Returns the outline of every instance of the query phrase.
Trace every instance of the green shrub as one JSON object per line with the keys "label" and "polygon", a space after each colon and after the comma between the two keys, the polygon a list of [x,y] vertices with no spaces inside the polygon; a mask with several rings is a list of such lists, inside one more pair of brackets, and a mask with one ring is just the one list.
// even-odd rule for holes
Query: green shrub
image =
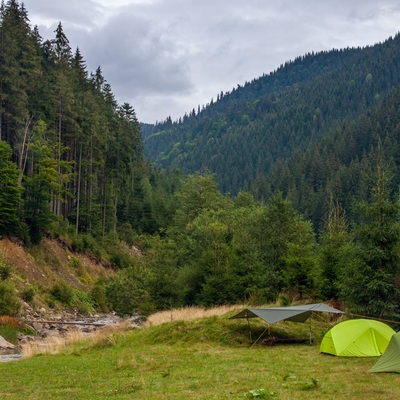
{"label": "green shrub", "polygon": [[84,247],[84,242],[82,236],[78,235],[76,235],[72,237],[71,247],[74,252],[79,252],[85,250]]}
{"label": "green shrub", "polygon": [[0,279],[3,280],[3,281],[8,279],[11,275],[12,268],[11,267],[4,259],[0,258]]}
{"label": "green shrub", "polygon": [[138,236],[132,226],[128,223],[125,223],[118,227],[118,237],[129,245],[133,245]]}
{"label": "green shrub", "polygon": [[65,282],[60,282],[53,286],[50,292],[48,297],[47,302],[50,307],[54,307],[56,304],[58,302],[68,306],[76,308],[80,313],[84,314],[88,314],[94,310],[94,302],[90,296],[85,292],[74,288],[69,285]]}
{"label": "green shrub", "polygon": [[100,278],[94,285],[91,291],[91,298],[92,298],[94,302],[94,306],[99,310],[103,312],[107,312],[108,311],[106,291],[105,282],[104,278]]}
{"label": "green shrub", "polygon": [[29,286],[29,287],[22,291],[21,296],[22,300],[23,300],[28,303],[29,303],[33,302],[36,291],[34,287],[33,286]]}
{"label": "green shrub", "polygon": [[93,283],[93,281],[90,275],[87,270],[86,266],[76,257],[72,256],[69,262],[70,267],[74,269],[75,274],[83,284],[88,285],[92,283]]}
{"label": "green shrub", "polygon": [[69,262],[69,265],[74,268],[76,269],[80,269],[82,268],[82,264],[80,260],[77,257],[73,256],[72,256]]}
{"label": "green shrub", "polygon": [[111,309],[120,315],[131,315],[137,313],[145,316],[153,312],[155,307],[151,300],[150,296],[140,279],[136,277],[132,267],[127,270],[123,270],[114,276],[109,278],[106,283],[105,288],[107,303]]}
{"label": "green shrub", "polygon": [[55,308],[56,304],[56,302],[53,297],[49,296],[48,295],[45,299],[45,300],[47,304],[50,308]]}
{"label": "green shrub", "polygon": [[129,267],[133,265],[133,261],[131,256],[125,252],[121,250],[117,249],[113,249],[110,253],[110,262],[112,266],[118,269],[128,268]]}
{"label": "green shrub", "polygon": [[0,315],[16,316],[18,314],[20,307],[20,302],[19,304],[17,293],[14,286],[11,281],[5,280],[0,281]]}
{"label": "green shrub", "polygon": [[85,292],[77,289],[73,289],[73,296],[71,300],[71,304],[70,305],[74,307],[82,314],[88,314],[94,311],[94,303],[91,297]]}
{"label": "green shrub", "polygon": [[60,282],[53,286],[51,290],[50,291],[50,297],[54,299],[56,301],[58,301],[66,305],[72,305],[72,302],[74,294],[73,288],[66,283],[64,282]]}

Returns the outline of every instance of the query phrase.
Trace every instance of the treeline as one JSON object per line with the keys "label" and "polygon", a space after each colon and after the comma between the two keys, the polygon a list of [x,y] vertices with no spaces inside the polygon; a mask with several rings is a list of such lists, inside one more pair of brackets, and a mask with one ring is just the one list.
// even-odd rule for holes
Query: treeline
{"label": "treeline", "polygon": [[[400,85],[400,35],[369,47],[307,54],[283,65],[275,71],[217,96],[217,101],[212,101],[206,106],[193,111],[180,120],[173,122],[170,118],[154,126],[143,126],[144,154],[157,165],[178,167],[187,173],[208,170],[215,173],[221,192],[235,194],[242,190],[250,190],[261,201],[263,193],[260,177],[268,179],[268,175],[276,166],[290,160],[295,154],[311,150],[328,136],[334,138],[337,132],[350,122],[361,118]],[[342,194],[346,193],[345,187]]]}
{"label": "treeline", "polygon": [[2,4],[0,24],[0,174],[0,234],[17,235],[27,242],[38,243],[44,233],[49,231],[55,221],[64,223],[77,234],[86,234],[96,237],[117,236],[119,228],[125,225],[139,232],[153,233],[168,216],[168,211],[161,208],[154,212],[152,197],[163,195],[162,188],[156,188],[158,172],[144,162],[140,126],[132,106],[128,103],[118,104],[107,81],[103,76],[100,67],[93,73],[88,72],[83,58],[78,47],[74,53],[60,23],[56,29],[54,39],[43,41],[36,27],[31,29],[26,9],[16,1],[11,0]]}
{"label": "treeline", "polygon": [[[340,204],[332,201],[318,240],[312,223],[295,210],[291,202],[277,192],[266,205],[256,201],[249,193],[241,192],[233,199],[220,193],[213,175],[190,175],[185,178],[175,195],[177,209],[169,227],[162,235],[142,238],[143,257],[133,260],[114,277],[104,283],[103,291],[118,312],[127,313],[136,308],[150,310],[192,305],[210,306],[218,304],[233,304],[245,302],[256,305],[279,300],[281,304],[307,299],[315,299],[341,301],[348,310],[359,314],[396,320],[399,316],[400,238],[400,204],[398,194],[391,195],[391,175],[383,166],[376,162],[370,201],[354,201],[353,205],[358,222],[348,220]],[[119,290],[109,290],[115,284]]]}

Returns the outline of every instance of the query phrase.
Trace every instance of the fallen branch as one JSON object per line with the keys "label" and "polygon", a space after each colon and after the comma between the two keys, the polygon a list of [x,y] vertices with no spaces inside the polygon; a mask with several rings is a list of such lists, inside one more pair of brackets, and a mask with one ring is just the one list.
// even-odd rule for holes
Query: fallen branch
{"label": "fallen branch", "polygon": [[98,326],[102,326],[109,325],[111,324],[103,323],[97,323],[85,322],[81,322],[75,321],[77,322],[65,321],[56,321],[40,320],[28,321],[30,320],[24,322],[28,323],[32,323],[51,324],[57,324],[76,325],[81,325]]}
{"label": "fallen branch", "polygon": [[270,337],[263,339],[261,342],[262,344],[270,346],[274,345],[276,343],[303,343],[310,342],[310,339],[308,338],[281,338]]}

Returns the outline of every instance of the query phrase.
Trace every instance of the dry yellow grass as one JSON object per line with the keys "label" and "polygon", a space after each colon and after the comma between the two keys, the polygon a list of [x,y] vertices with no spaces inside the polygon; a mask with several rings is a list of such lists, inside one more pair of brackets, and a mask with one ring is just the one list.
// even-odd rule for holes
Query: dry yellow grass
{"label": "dry yellow grass", "polygon": [[8,316],[0,316],[0,325],[4,325],[12,327],[19,328],[21,325],[18,319],[14,317]]}
{"label": "dry yellow grass", "polygon": [[177,309],[162,311],[156,313],[149,316],[143,325],[144,326],[153,326],[168,322],[175,321],[179,321],[183,320],[186,321],[198,319],[213,316],[218,316],[223,315],[229,312],[240,309],[244,307],[243,305],[225,305],[211,308],[191,307],[186,307]]}
{"label": "dry yellow grass", "polygon": [[41,354],[56,354],[58,353],[67,346],[87,340],[92,342],[93,344],[97,344],[107,340],[115,333],[127,331],[131,328],[129,321],[124,321],[117,324],[108,325],[101,329],[89,333],[85,333],[79,330],[72,330],[63,336],[57,335],[24,343],[21,347],[21,354],[22,358],[29,358]]}

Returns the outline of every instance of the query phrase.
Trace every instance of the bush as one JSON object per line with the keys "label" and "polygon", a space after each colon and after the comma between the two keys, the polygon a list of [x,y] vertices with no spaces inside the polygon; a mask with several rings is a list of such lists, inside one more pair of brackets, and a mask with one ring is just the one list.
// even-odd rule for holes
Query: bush
{"label": "bush", "polygon": [[7,281],[3,280],[4,281],[0,281],[0,315],[16,316],[18,313],[20,308],[20,304],[18,298],[17,293],[11,281]]}
{"label": "bush", "polygon": [[68,306],[76,308],[80,313],[84,314],[88,314],[94,310],[94,303],[92,299],[88,294],[83,291],[74,288],[69,285],[65,282],[60,282],[53,286],[50,292],[48,297],[47,302],[50,307],[55,307],[56,303],[58,302]]}
{"label": "bush", "polygon": [[25,302],[29,303],[33,302],[34,297],[36,292],[35,288],[33,286],[29,286],[21,293],[21,297]]}
{"label": "bush", "polygon": [[0,258],[0,279],[3,280],[3,281],[8,279],[11,275],[12,268],[11,267],[4,259]]}
{"label": "bush", "polygon": [[80,252],[86,249],[84,247],[84,242],[82,236],[78,236],[80,235],[76,236],[73,236],[72,239],[71,246],[73,251],[76,252]]}
{"label": "bush", "polygon": [[91,296],[94,302],[94,306],[99,310],[103,312],[107,312],[108,311],[106,291],[105,282],[104,278],[100,278],[94,285],[91,292]]}
{"label": "bush", "polygon": [[72,305],[72,301],[74,296],[74,293],[73,288],[66,283],[64,282],[60,282],[53,286],[51,290],[50,291],[50,295],[53,299],[62,303],[66,305]]}
{"label": "bush", "polygon": [[74,289],[73,290],[73,297],[71,300],[71,306],[75,307],[81,314],[88,314],[94,311],[94,303],[91,297],[86,293],[80,290]]}
{"label": "bush", "polygon": [[105,288],[107,303],[113,311],[120,315],[132,315],[137,313],[146,316],[153,312],[155,307],[152,302],[149,294],[142,282],[134,276],[133,268],[129,268],[128,270],[123,270],[114,276],[108,279],[106,283]]}
{"label": "bush", "polygon": [[72,256],[69,262],[69,265],[73,268],[77,269],[81,269],[82,268],[82,264],[80,260],[77,257],[73,256]]}
{"label": "bush", "polygon": [[129,267],[133,265],[133,261],[131,256],[125,252],[121,250],[117,249],[113,249],[110,253],[110,262],[112,266],[118,269],[128,268]]}
{"label": "bush", "polygon": [[82,252],[84,251],[90,254],[99,260],[102,260],[105,256],[100,243],[93,237],[89,235],[78,234],[71,237],[71,244],[73,251],[78,252]]}

